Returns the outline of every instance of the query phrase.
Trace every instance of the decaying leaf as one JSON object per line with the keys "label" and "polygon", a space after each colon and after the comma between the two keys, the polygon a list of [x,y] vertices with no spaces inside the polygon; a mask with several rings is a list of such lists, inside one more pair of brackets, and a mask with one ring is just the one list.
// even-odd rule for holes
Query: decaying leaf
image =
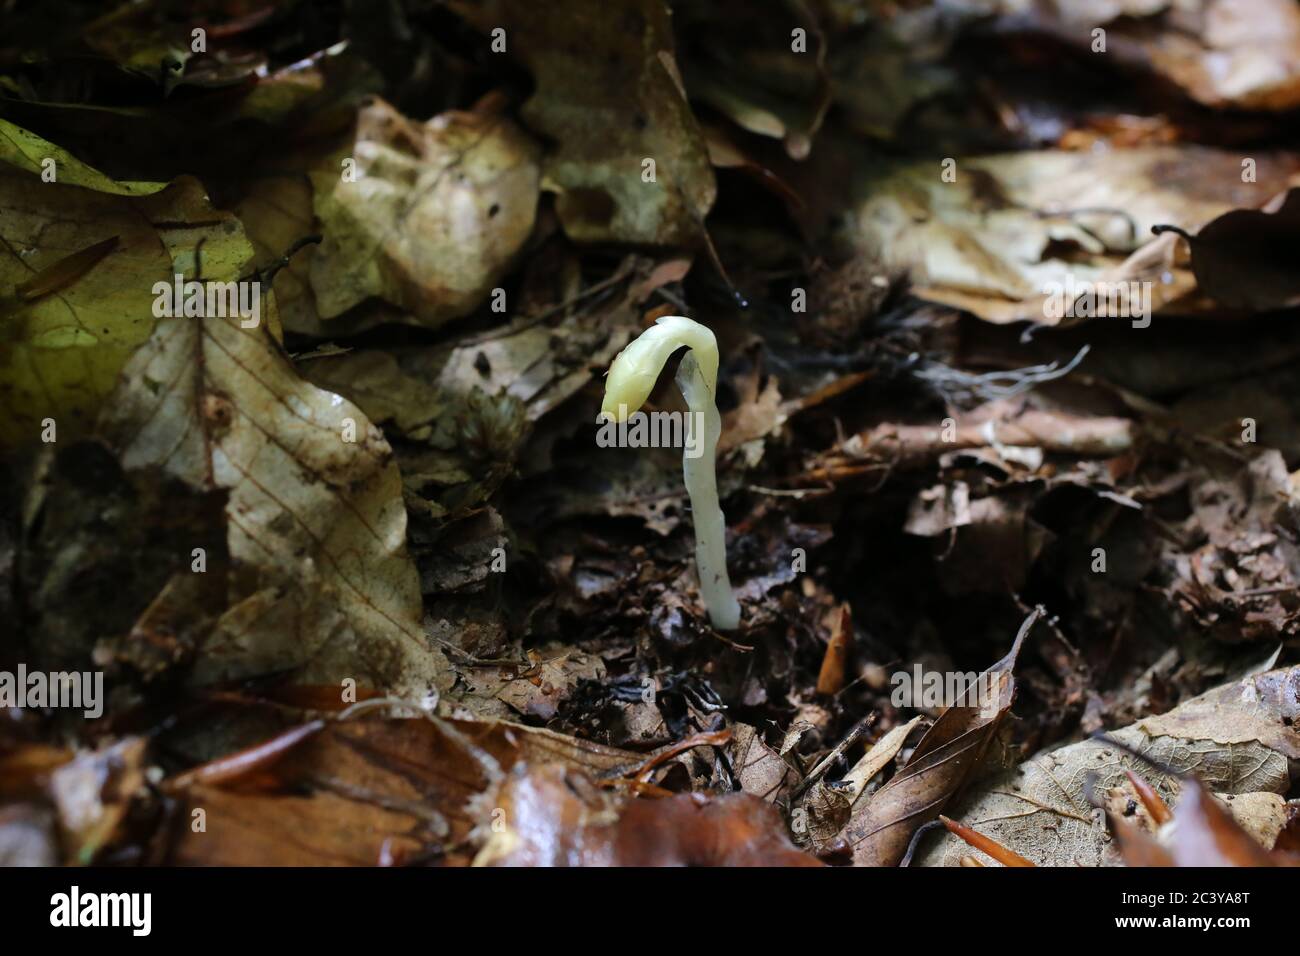
{"label": "decaying leaf", "polygon": [[1176,227],[1156,227],[1181,234],[1191,247],[1191,264],[1200,290],[1222,305],[1253,311],[1280,309],[1300,304],[1300,287],[1294,267],[1294,250],[1300,235],[1300,189],[1291,189],[1261,209],[1241,209],[1228,212],[1206,224],[1193,236]]}
{"label": "decaying leaf", "polygon": [[630,800],[600,790],[586,777],[561,765],[544,765],[530,771],[521,768],[508,777],[495,800],[502,826],[494,828],[476,859],[476,865],[497,866],[818,866],[817,861],[794,848],[780,833],[780,825],[771,806],[748,794],[729,794],[710,798],[687,794]]}
{"label": "decaying leaf", "polygon": [[[128,357],[154,330],[157,281],[171,285],[176,271],[222,282],[236,279],[249,250],[234,218],[213,209],[197,180],[183,178],[160,192],[133,198],[57,182],[45,184],[35,177],[0,164],[0,345],[0,394],[9,413],[0,417],[0,445],[36,444],[52,418],[61,439],[86,433]],[[37,288],[30,285],[44,271],[97,244],[115,238],[113,249],[75,274],[71,272]]]}
{"label": "decaying leaf", "polygon": [[1215,639],[1228,642],[1281,637],[1290,634],[1300,619],[1300,600],[1293,571],[1300,556],[1300,550],[1290,535],[1277,532],[1289,522],[1291,481],[1281,454],[1267,449],[1249,462],[1225,468],[1208,463],[1193,470],[1194,489],[1190,495],[1191,514],[1184,524],[1191,545],[1169,542],[1161,545],[1161,581],[1194,621]]}
{"label": "decaying leaf", "polygon": [[301,381],[263,326],[245,329],[239,319],[163,318],[149,342],[129,361],[117,399],[107,409],[103,427],[113,436],[126,469],[156,467],[196,488],[226,490],[226,543],[232,566],[227,583],[229,607],[213,626],[190,678],[201,683],[294,668],[303,682],[326,683],[347,680],[420,697],[450,685],[447,663],[422,632],[419,580],[405,548],[406,519],[399,476],[385,438],[353,404]]}
{"label": "decaying leaf", "polygon": [[855,865],[893,866],[903,858],[915,830],[936,817],[963,790],[977,770],[1001,720],[1009,711],[1016,686],[1012,672],[1023,641],[1040,615],[1035,611],[1025,622],[1009,654],[982,674],[976,688],[968,689],[960,702],[946,708],[918,743],[906,766],[887,783],[857,807],[843,833],[852,848]]}
{"label": "decaying leaf", "polygon": [[769,802],[774,802],[784,795],[796,776],[789,764],[767,744],[752,726],[745,724],[737,724],[734,729],[732,743],[733,762],[737,780],[742,790]]}
{"label": "decaying leaf", "polygon": [[[1162,147],[1093,154],[1046,152],[962,160],[946,182],[938,162],[866,172],[861,183],[866,199],[857,211],[851,236],[859,255],[889,271],[906,270],[922,298],[967,309],[992,322],[1030,321],[1048,326],[1110,316],[1143,322],[1142,307],[1158,312],[1186,297],[1194,288],[1159,256],[1139,255],[1153,225],[1175,221],[1190,229],[1282,189],[1297,166],[1292,157],[1260,155],[1257,183],[1243,183],[1238,154],[1199,147]],[[1128,302],[1129,283],[1146,283],[1147,302]],[[1084,297],[1084,284],[1101,282],[1108,295]]]}
{"label": "decaying leaf", "polygon": [[[555,143],[543,166],[545,188],[557,193],[557,212],[567,234],[579,242],[616,241],[664,245],[691,245],[698,241],[717,191],[704,142],[686,99],[674,58],[669,12],[662,0],[635,0],[608,17],[600,0],[581,0],[562,11],[525,0],[456,0],[448,5],[484,34],[499,28],[508,38],[506,52],[522,61],[533,75],[537,90],[520,111],[526,124]],[[584,39],[578,46],[570,41],[576,30]]]}
{"label": "decaying leaf", "polygon": [[437,325],[473,311],[487,296],[532,231],[537,203],[539,174],[536,145],[506,117],[490,112],[445,113],[419,125],[377,98],[358,111],[354,144],[311,173],[316,212],[326,236],[310,263],[310,280],[320,318],[330,320],[374,295],[413,314],[422,324]]}
{"label": "decaying leaf", "polygon": [[[1088,799],[1088,789],[1097,794],[1128,786],[1125,773],[1128,768],[1143,776],[1178,814],[1178,779],[1158,774],[1105,741],[1088,740],[1048,751],[1003,774],[987,779],[948,813],[1038,865],[1109,865],[1117,861],[1104,816]],[[1290,785],[1290,768],[1300,756],[1300,734],[1294,729],[1295,689],[1300,670],[1293,667],[1273,671],[1220,687],[1156,718],[1148,718],[1109,736],[1178,772],[1194,776],[1203,788],[1227,795],[1255,793],[1285,794]],[[912,865],[957,865],[970,848],[954,837],[946,836],[924,845]],[[1211,799],[1203,794],[1191,800]]]}
{"label": "decaying leaf", "polygon": [[[397,718],[369,714],[329,721],[317,732],[301,737],[269,766],[264,763],[218,782],[203,782],[195,775],[168,784],[183,804],[167,860],[184,865],[392,865],[424,862],[467,863],[479,838],[474,831],[493,832],[498,804],[484,798],[515,768],[533,764],[601,777],[641,763],[642,756],[538,729],[497,721],[439,720],[420,715]],[[191,807],[205,810],[206,833],[190,827]]]}

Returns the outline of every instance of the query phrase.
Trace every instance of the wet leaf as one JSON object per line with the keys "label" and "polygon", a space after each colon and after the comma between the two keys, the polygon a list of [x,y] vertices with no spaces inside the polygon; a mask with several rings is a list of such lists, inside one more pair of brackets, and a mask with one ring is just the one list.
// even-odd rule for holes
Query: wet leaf
{"label": "wet leaf", "polygon": [[561,761],[597,774],[637,761],[639,756],[535,729],[499,722],[440,721],[418,716],[396,719],[373,714],[335,721],[299,741],[264,773],[223,783],[177,782],[177,794],[186,809],[179,818],[189,821],[189,807],[206,810],[207,831],[197,833],[188,825],[176,828],[168,862],[186,865],[371,865],[445,861],[464,864],[470,860],[466,850],[475,827],[491,825],[490,806],[478,796],[520,761]]}

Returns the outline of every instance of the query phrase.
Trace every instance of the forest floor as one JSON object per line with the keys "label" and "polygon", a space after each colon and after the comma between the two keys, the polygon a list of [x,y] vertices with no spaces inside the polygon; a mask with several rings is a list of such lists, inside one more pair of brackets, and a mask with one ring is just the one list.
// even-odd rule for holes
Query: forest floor
{"label": "forest floor", "polygon": [[[758,14],[742,0],[649,0],[132,3],[105,14],[99,4],[16,2],[0,13],[0,621],[0,861],[29,863],[947,865],[1284,864],[1300,854],[1300,636],[1300,331],[1287,328],[1300,306],[1300,7],[1289,0],[1130,4],[788,0]],[[684,315],[712,329],[720,351],[718,481],[740,626],[717,631],[701,601],[680,448],[604,447],[598,436],[605,370],[628,343],[664,315]],[[673,359],[650,394],[647,411],[682,412]]]}

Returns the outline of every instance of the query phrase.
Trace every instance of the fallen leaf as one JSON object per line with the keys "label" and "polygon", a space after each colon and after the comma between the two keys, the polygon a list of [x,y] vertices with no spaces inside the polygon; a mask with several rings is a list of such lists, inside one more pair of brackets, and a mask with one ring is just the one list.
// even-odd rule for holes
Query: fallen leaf
{"label": "fallen leaf", "polygon": [[[921,298],[969,310],[990,322],[1029,321],[1044,325],[1069,324],[1081,318],[1107,316],[1112,307],[1108,296],[1097,295],[1079,315],[1065,314],[1063,297],[1066,289],[1104,281],[1126,295],[1129,282],[1145,283],[1153,313],[1172,308],[1192,290],[1168,265],[1167,255],[1138,255],[1150,241],[1167,253],[1168,241],[1147,239],[1151,226],[1174,221],[1193,229],[1229,211],[1280,191],[1298,167],[1293,157],[1265,153],[1258,157],[1258,183],[1242,183],[1239,154],[1200,147],[1155,147],[1084,154],[1050,151],[955,160],[955,181],[944,182],[938,162],[870,168],[859,175],[864,198],[849,234],[859,257],[888,273],[906,271]],[[1144,320],[1125,298],[1115,300],[1120,318]]]}
{"label": "fallen leaf", "polygon": [[545,765],[531,769],[519,768],[507,778],[494,801],[500,826],[494,827],[474,863],[480,866],[818,866],[816,860],[792,847],[780,817],[768,804],[748,794],[736,793],[713,797],[679,794],[657,799],[630,800],[599,790],[587,777],[561,765]]}
{"label": "fallen leaf", "polygon": [[1300,189],[1291,189],[1262,209],[1237,209],[1213,219],[1193,235],[1176,226],[1156,225],[1156,232],[1171,231],[1183,237],[1191,247],[1191,263],[1200,291],[1225,306],[1253,311],[1281,309],[1300,304],[1300,283],[1296,277],[1294,250],[1300,238]]}
{"label": "fallen leaf", "polygon": [[244,329],[238,319],[163,318],[149,341],[127,364],[118,395],[105,411],[104,428],[113,437],[126,469],[157,468],[200,490],[225,490],[226,545],[232,563],[227,606],[205,641],[189,680],[198,684],[295,668],[302,683],[336,683],[344,679],[418,697],[450,686],[449,664],[423,633],[418,575],[405,549],[406,519],[399,475],[383,436],[352,403],[300,380],[263,325]]}
{"label": "fallen leaf", "polygon": [[[1179,804],[1173,801],[1180,781],[1158,773],[1102,740],[1088,740],[1047,751],[1006,772],[980,782],[949,814],[1040,866],[1110,866],[1119,860],[1108,842],[1106,822],[1087,798],[1088,788],[1099,795],[1117,787],[1127,790],[1126,770],[1137,771],[1178,814]],[[1196,776],[1203,788],[1229,795],[1262,792],[1284,794],[1290,787],[1289,764],[1300,751],[1300,733],[1284,722],[1288,707],[1294,710],[1294,689],[1300,668],[1276,670],[1217,688],[1157,718],[1147,718],[1108,735],[1179,773]],[[923,843],[913,866],[955,866],[970,849],[954,837]]]}
{"label": "fallen leaf", "polygon": [[850,796],[851,801],[855,804],[867,794],[866,785],[896,757],[902,749],[909,734],[922,720],[922,716],[918,716],[893,728],[874,743],[844,776],[843,781]]}
{"label": "fallen leaf", "polygon": [[[53,419],[60,440],[85,435],[131,353],[150,336],[155,324],[155,282],[171,283],[176,270],[193,275],[200,247],[203,278],[226,281],[238,278],[237,268],[249,252],[233,218],[212,208],[198,181],[184,177],[162,191],[134,198],[57,183],[41,183],[30,175],[0,164],[0,343],[0,392],[10,413],[0,417],[0,446],[38,443],[46,419]],[[48,287],[30,285],[57,264],[115,237],[113,250]],[[39,295],[24,299],[23,288],[35,288]]]}
{"label": "fallen leaf", "polygon": [[[374,865],[434,861],[468,864],[467,844],[478,824],[491,824],[490,805],[481,796],[515,766],[534,761],[567,766],[601,776],[635,765],[641,756],[541,730],[498,721],[437,720],[420,715],[398,718],[369,714],[332,721],[315,733],[299,737],[294,748],[279,756],[269,770],[250,779],[230,778],[213,784],[176,779],[174,788],[181,805],[167,860],[178,865]],[[206,831],[190,828],[193,810],[205,810]],[[486,806],[488,819],[478,816]]]}
{"label": "fallen leaf", "polygon": [[742,790],[771,803],[781,798],[796,778],[793,768],[765,742],[754,727],[743,723],[734,723],[732,727],[732,758],[737,780]]}
{"label": "fallen leaf", "polygon": [[[704,141],[686,98],[673,56],[673,38],[669,8],[660,0],[634,0],[612,18],[599,0],[583,0],[561,9],[523,0],[453,1],[448,7],[484,34],[500,27],[507,38],[507,53],[518,58],[532,74],[537,89],[520,110],[525,123],[555,144],[543,161],[544,188],[557,194],[556,210],[565,232],[577,242],[622,242],[682,246],[693,245],[701,238],[704,218],[714,202],[716,188]],[[575,47],[570,41],[577,23],[584,41]]]}
{"label": "fallen leaf", "polygon": [[358,111],[354,144],[311,172],[315,211],[326,237],[310,260],[310,281],[319,316],[326,322],[374,296],[413,314],[421,324],[435,326],[473,311],[485,300],[532,231],[538,196],[537,146],[507,118],[490,113],[456,112],[442,114],[421,125],[408,119],[377,97]]}
{"label": "fallen leaf", "polygon": [[58,184],[81,187],[109,194],[125,196],[141,196],[155,193],[165,188],[169,184],[153,182],[122,182],[112,179],[78,159],[63,149],[30,131],[0,118],[0,161],[12,167],[41,176],[43,185]]}
{"label": "fallen leaf", "polygon": [[1295,865],[1282,854],[1272,855],[1235,820],[1223,803],[1212,795],[1191,775],[1182,779],[1180,796],[1171,821],[1162,827],[1154,838],[1142,834],[1120,818],[1112,819],[1124,861],[1131,866],[1223,867]]}
{"label": "fallen leaf", "polygon": [[1041,613],[1036,611],[1024,622],[1009,654],[982,674],[977,686],[984,699],[979,707],[969,698],[973,691],[968,689],[961,702],[946,708],[923,736],[903,769],[855,808],[843,835],[852,848],[855,866],[895,866],[902,859],[916,829],[938,816],[955,799],[976,772],[999,724],[1009,712],[1016,685],[1012,672],[1022,643]]}

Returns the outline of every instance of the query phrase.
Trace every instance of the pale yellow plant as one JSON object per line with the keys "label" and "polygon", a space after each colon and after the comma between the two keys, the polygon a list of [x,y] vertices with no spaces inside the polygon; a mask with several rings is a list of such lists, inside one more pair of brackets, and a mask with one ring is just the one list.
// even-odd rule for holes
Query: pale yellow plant
{"label": "pale yellow plant", "polygon": [[620,422],[643,406],[669,357],[683,345],[691,350],[681,359],[675,379],[695,421],[704,423],[697,457],[687,452],[683,454],[683,474],[692,509],[696,541],[696,556],[701,595],[714,628],[730,631],[738,626],[741,608],[732,591],[726,564],[725,539],[725,519],[718,500],[715,464],[721,421],[715,398],[719,359],[715,336],[710,329],[684,316],[664,316],[626,347],[610,364],[601,414]]}

